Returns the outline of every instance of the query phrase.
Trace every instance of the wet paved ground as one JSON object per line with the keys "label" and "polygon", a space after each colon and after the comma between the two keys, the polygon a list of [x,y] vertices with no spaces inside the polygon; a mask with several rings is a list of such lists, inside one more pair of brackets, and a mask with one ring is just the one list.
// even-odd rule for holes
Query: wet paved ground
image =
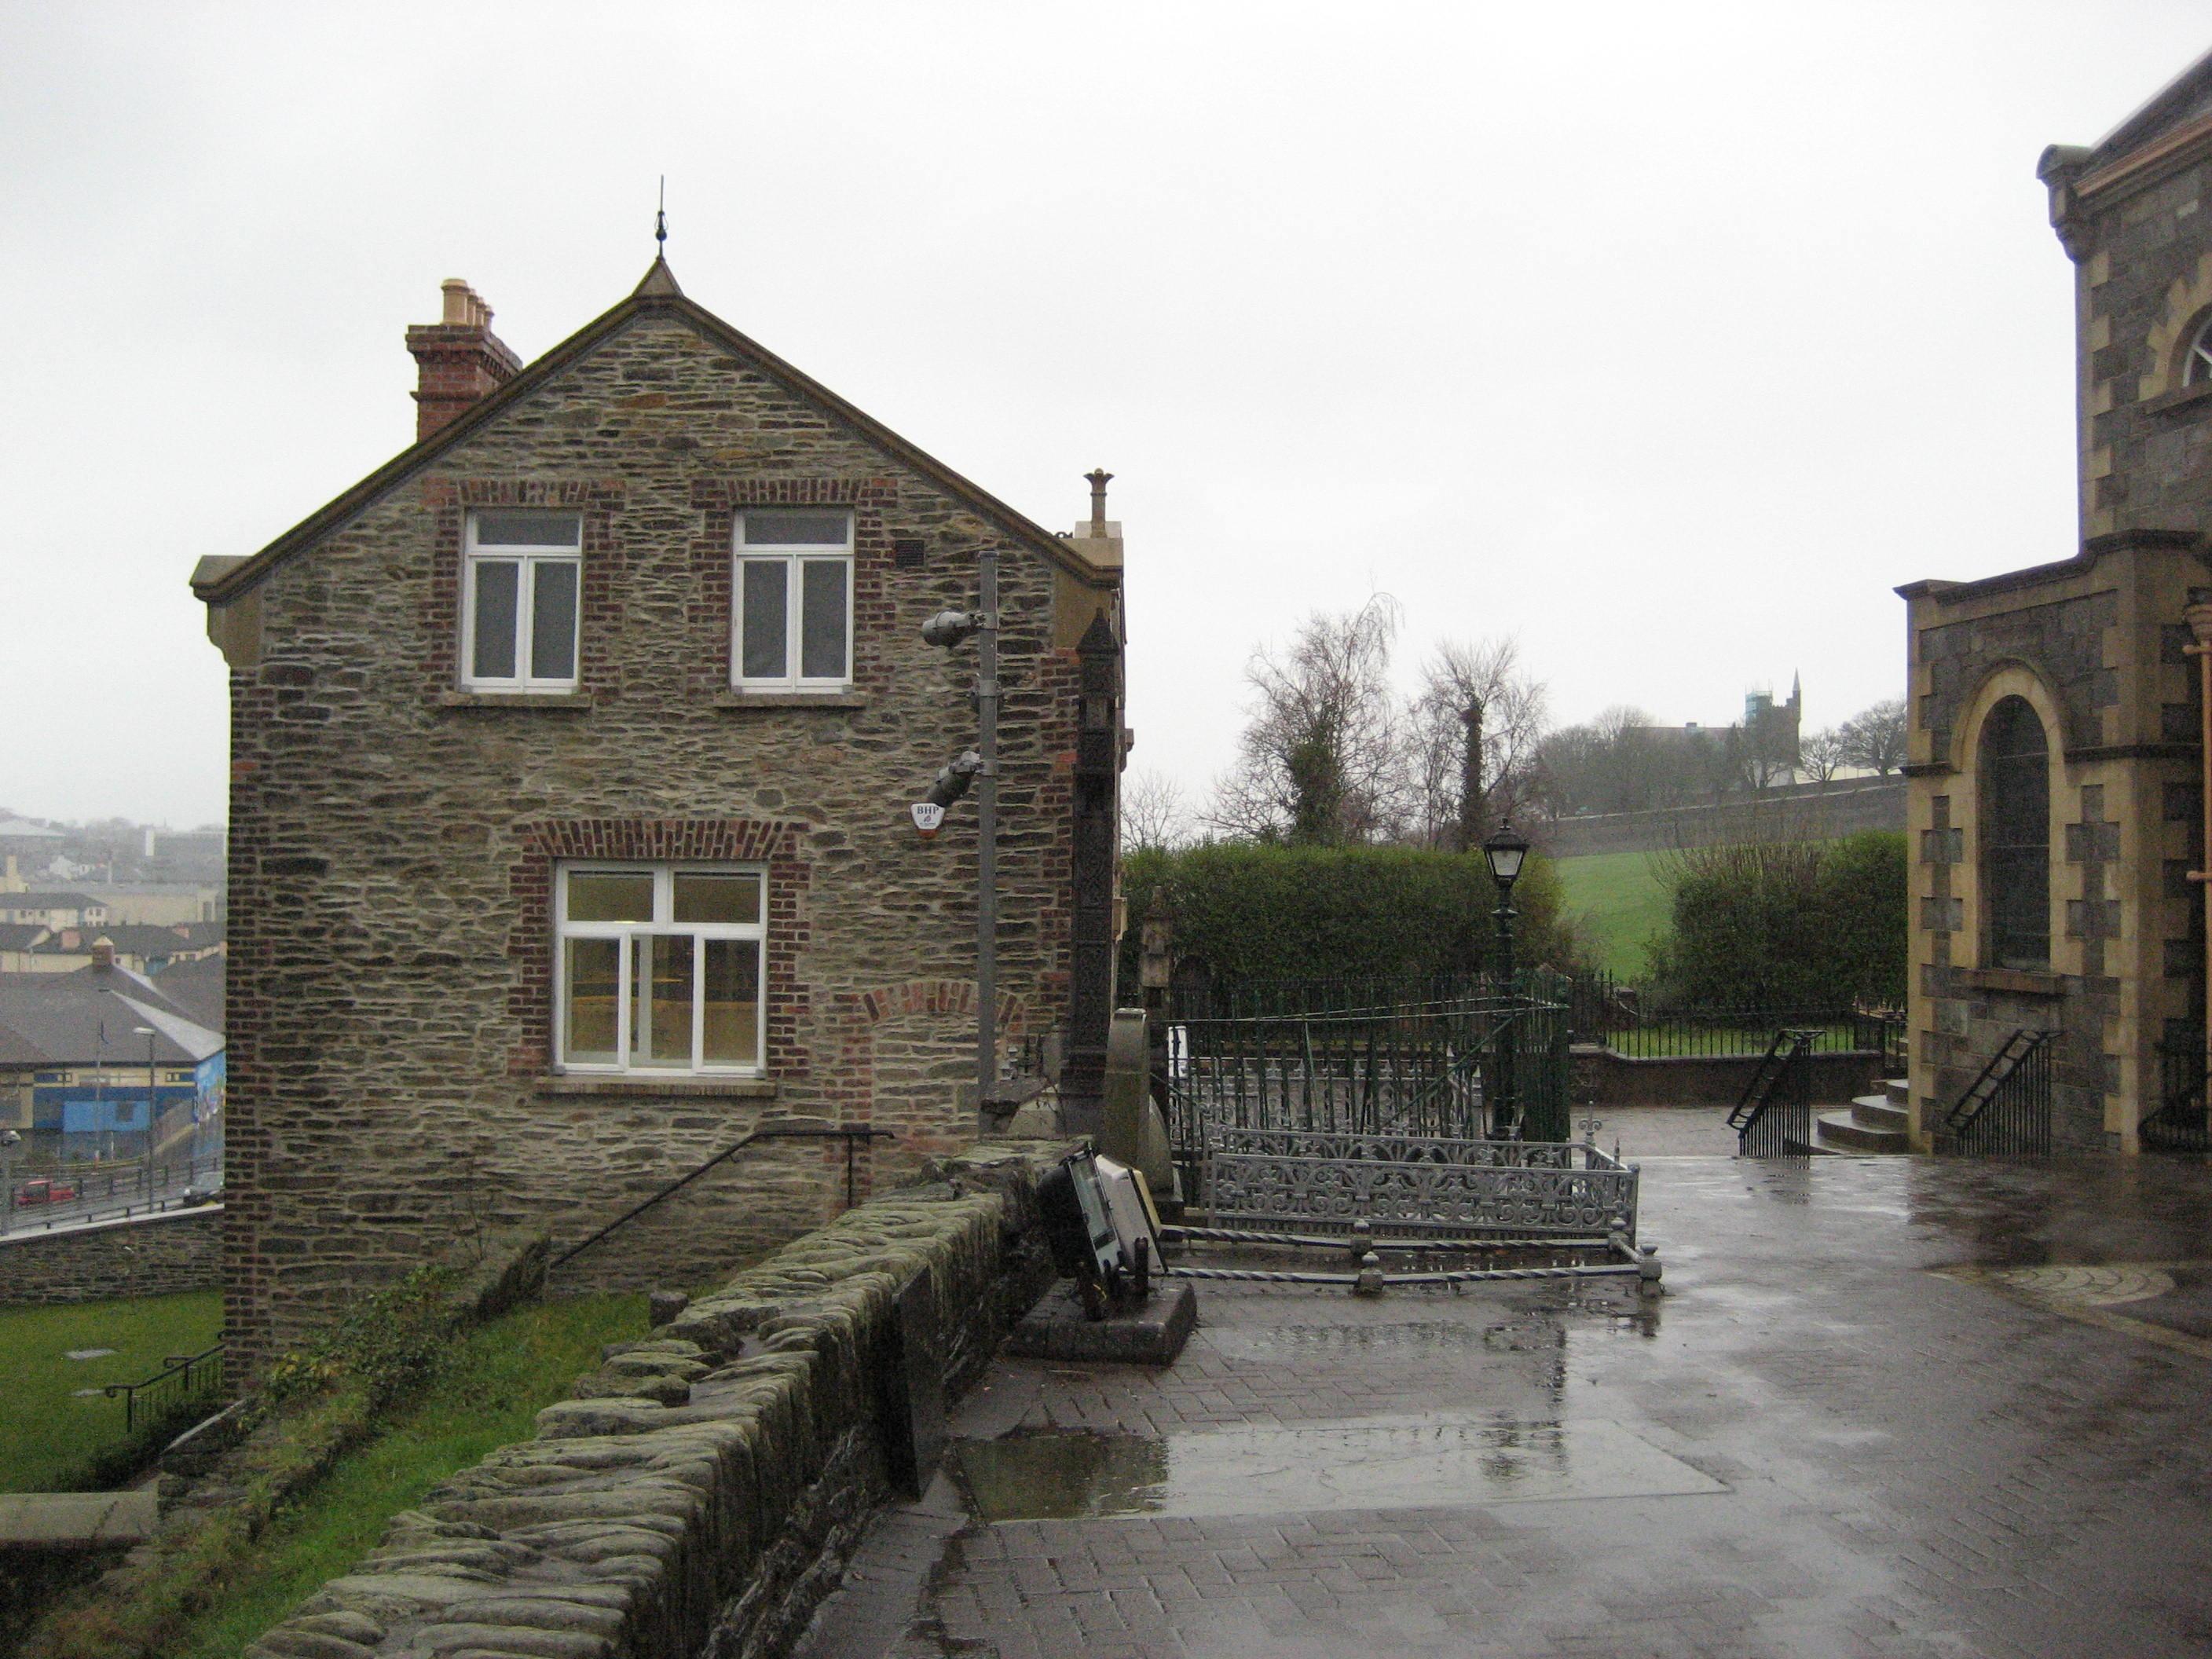
{"label": "wet paved ground", "polygon": [[[1334,1291],[1204,1285],[1200,1331],[1165,1372],[1003,1361],[956,1412],[954,1467],[981,1470],[882,1519],[810,1638],[810,1659],[1178,1656],[1383,1659],[1394,1655],[1762,1656],[2143,1656],[2212,1653],[2212,1168],[2148,1159],[2012,1165],[1897,1158],[1765,1164],[1657,1154],[1645,1178],[1644,1237],[1662,1242],[1668,1293],[1653,1310],[1616,1282],[1393,1294],[1366,1303]],[[1017,1512],[1126,1510],[1068,1519],[979,1520],[970,1494],[996,1479]],[[1394,1458],[1382,1498],[1371,1467]]]}

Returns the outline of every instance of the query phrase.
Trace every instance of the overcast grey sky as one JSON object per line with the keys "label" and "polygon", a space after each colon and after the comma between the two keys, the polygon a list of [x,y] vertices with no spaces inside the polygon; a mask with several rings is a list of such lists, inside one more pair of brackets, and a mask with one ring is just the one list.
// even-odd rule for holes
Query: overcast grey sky
{"label": "overcast grey sky", "polygon": [[2092,142],[2212,43],[2201,3],[1593,5],[1237,4],[207,5],[0,3],[0,300],[14,329],[0,417],[1,805],[42,816],[213,819],[224,810],[226,687],[185,577],[201,555],[250,553],[407,444],[413,430],[404,326],[436,318],[440,280],[468,277],[529,359],[624,295],[648,263],[654,179],[668,174],[672,263],[690,295],[1050,527],[1085,511],[1084,471],[1105,465],[1127,537],[1134,761],[1200,791],[1232,752],[1246,659],[1311,611],[1392,592],[1408,614],[1406,669],[1434,638],[1515,632],[1565,721],[1630,700],[1668,720],[1731,719],[1748,684],[1804,675],[1808,720],[1826,725],[1903,686],[1902,580],[1975,576],[2074,548],[2070,279],[2033,169],[2044,143]]}

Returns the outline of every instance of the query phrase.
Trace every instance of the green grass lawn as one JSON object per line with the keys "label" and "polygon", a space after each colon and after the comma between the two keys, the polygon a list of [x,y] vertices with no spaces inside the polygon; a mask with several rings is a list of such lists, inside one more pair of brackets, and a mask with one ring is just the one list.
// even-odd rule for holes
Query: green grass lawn
{"label": "green grass lawn", "polygon": [[[212,1345],[222,1322],[221,1293],[213,1291],[65,1305],[0,1309],[0,1492],[70,1491],[87,1481],[94,1459],[125,1442],[124,1401],[79,1391],[151,1377],[168,1356],[199,1352]],[[98,1358],[71,1361],[67,1353],[105,1348],[115,1352]]]}
{"label": "green grass lawn", "polygon": [[1654,870],[1654,856],[1642,853],[1621,853],[1559,860],[1553,863],[1564,889],[1566,911],[1583,920],[1601,966],[1627,980],[1640,980],[1645,973],[1645,943],[1666,931],[1670,921],[1669,897]]}
{"label": "green grass lawn", "polygon": [[641,1294],[568,1298],[525,1309],[470,1334],[447,1371],[394,1418],[385,1434],[343,1457],[329,1475],[295,1506],[283,1511],[256,1543],[250,1564],[231,1577],[222,1597],[170,1651],[176,1659],[231,1659],[327,1579],[340,1575],[376,1545],[392,1516],[418,1503],[429,1488],[501,1445],[532,1437],[536,1411],[567,1395],[574,1376],[598,1367],[602,1343],[641,1338],[646,1331],[645,1299]]}

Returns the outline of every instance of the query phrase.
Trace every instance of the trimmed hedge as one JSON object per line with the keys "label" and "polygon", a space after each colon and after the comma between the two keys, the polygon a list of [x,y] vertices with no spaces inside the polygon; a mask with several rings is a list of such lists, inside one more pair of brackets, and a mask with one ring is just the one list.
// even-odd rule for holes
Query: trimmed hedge
{"label": "trimmed hedge", "polygon": [[[1133,853],[1123,866],[1127,920],[1120,967],[1123,1000],[1134,1002],[1144,923],[1161,913],[1174,922],[1173,954],[1178,963],[1202,963],[1218,982],[1463,974],[1486,969],[1494,945],[1498,891],[1480,856],[1407,848],[1299,846],[1239,842]],[[1550,864],[1532,854],[1515,887],[1517,967],[1566,966],[1571,950],[1560,926],[1561,889]]]}
{"label": "trimmed hedge", "polygon": [[1790,1008],[1865,1003],[1900,1006],[1906,990],[1907,846],[1903,831],[1869,831],[1828,842],[1776,842],[1686,850],[1672,855],[1662,864],[1662,878],[1673,890],[1673,930],[1651,950],[1654,989],[1670,1006],[1725,1008]]}

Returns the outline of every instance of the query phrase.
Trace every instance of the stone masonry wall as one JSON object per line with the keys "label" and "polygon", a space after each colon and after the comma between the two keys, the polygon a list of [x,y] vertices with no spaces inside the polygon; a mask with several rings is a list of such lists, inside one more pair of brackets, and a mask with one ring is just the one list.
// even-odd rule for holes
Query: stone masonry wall
{"label": "stone masonry wall", "polygon": [[[945,653],[918,639],[932,611],[973,605],[979,549],[1001,550],[1000,1025],[1014,1039],[1055,1024],[1066,998],[1075,659],[1054,642],[1055,567],[1043,556],[671,312],[649,310],[260,580],[258,662],[233,670],[230,878],[228,1322],[249,1364],[295,1338],[338,1293],[426,1257],[472,1216],[551,1229],[556,1251],[725,1146],[767,1115],[802,1115],[889,1127],[897,1138],[860,1153],[861,1193],[971,1136],[975,814],[963,803],[933,842],[916,838],[905,808],[973,733],[973,647]],[[767,1077],[738,1083],[555,1076],[550,1061],[551,878],[558,859],[575,855],[758,860],[769,870]],[[856,516],[854,693],[805,702],[733,696],[728,687],[732,514],[757,502],[848,504]],[[459,549],[466,510],[501,503],[568,505],[585,516],[580,692],[502,701],[456,690]],[[821,1223],[843,1204],[842,1154],[783,1147],[746,1157],[730,1203],[692,1209],[677,1261],[644,1249],[641,1228],[579,1260],[594,1283],[697,1284],[746,1252]],[[921,564],[894,557],[894,541],[919,541]]]}
{"label": "stone masonry wall", "polygon": [[1049,1269],[1035,1222],[1034,1183],[1062,1149],[980,1148],[943,1166],[943,1178],[875,1199],[733,1279],[640,1343],[614,1345],[602,1370],[579,1381],[574,1399],[540,1412],[537,1439],[498,1450],[393,1520],[380,1547],[246,1651],[248,1659],[348,1659],[454,1651],[637,1659],[762,1659],[785,1652],[838,1578],[871,1513],[891,1492],[884,1394],[909,1357],[896,1346],[900,1290],[921,1273],[934,1293],[933,1362],[950,1393],[978,1377],[1006,1329],[1049,1283]]}
{"label": "stone masonry wall", "polygon": [[[2206,575],[2191,538],[2142,534],[2100,538],[2074,562],[1975,583],[1913,588],[1911,797],[1913,1108],[1923,1141],[1933,1141],[1951,1108],[2016,1029],[2060,1031],[2051,1054],[2051,1139],[2057,1151],[2132,1149],[2136,1124],[2160,1103],[2159,1043],[2203,1001],[2202,900],[2186,878],[2202,854],[2197,773],[2197,691],[2179,615]],[[2007,971],[1990,960],[1979,891],[1982,839],[1977,779],[1981,724],[2004,696],[2022,696],[2037,709],[2050,746],[2051,960],[2045,971]]]}
{"label": "stone masonry wall", "polygon": [[2212,385],[2183,385],[2183,356],[2212,309],[2212,163],[2199,162],[2134,191],[2092,197],[2090,209],[2070,228],[2077,270],[2084,419],[2082,501],[2085,533],[2091,536],[2133,529],[2212,531]]}
{"label": "stone masonry wall", "polygon": [[1558,819],[1530,827],[1541,852],[1555,859],[1623,852],[1663,852],[1681,847],[1712,846],[1780,834],[1802,840],[1834,838],[1868,830],[1903,830],[1905,820],[1905,781],[1900,776],[1778,790],[1767,798],[1644,811],[1601,814]]}
{"label": "stone masonry wall", "polygon": [[213,1206],[110,1221],[55,1232],[16,1233],[0,1238],[0,1304],[18,1304],[77,1303],[120,1296],[149,1296],[217,1288],[222,1280],[221,1242],[222,1206]]}

